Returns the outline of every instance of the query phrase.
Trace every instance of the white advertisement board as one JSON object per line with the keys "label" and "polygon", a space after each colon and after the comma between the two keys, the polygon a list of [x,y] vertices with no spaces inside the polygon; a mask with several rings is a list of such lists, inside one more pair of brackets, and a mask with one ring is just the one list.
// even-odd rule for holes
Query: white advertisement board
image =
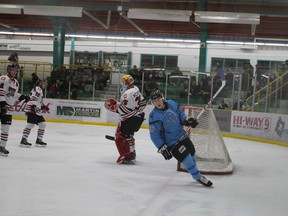
{"label": "white advertisement board", "polygon": [[[49,111],[42,111],[44,118],[56,119],[71,120],[83,121],[90,122],[106,122],[106,117],[107,113],[103,102],[85,101],[64,100],[58,99],[48,99],[44,98],[44,103],[49,107]],[[15,111],[13,115],[18,116],[24,116],[23,106],[21,110],[21,103],[15,103]]]}
{"label": "white advertisement board", "polygon": [[231,133],[240,135],[256,137],[270,140],[274,140],[284,142],[288,142],[288,115],[278,114],[261,113],[249,112],[233,111],[231,119]]}

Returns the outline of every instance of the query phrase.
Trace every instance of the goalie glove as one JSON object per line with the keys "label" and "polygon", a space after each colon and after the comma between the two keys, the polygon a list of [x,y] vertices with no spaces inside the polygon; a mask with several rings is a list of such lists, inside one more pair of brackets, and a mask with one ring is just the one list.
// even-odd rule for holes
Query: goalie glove
{"label": "goalie glove", "polygon": [[108,110],[112,112],[115,112],[117,108],[118,107],[117,102],[115,99],[111,98],[107,99],[106,98],[104,105],[104,107]]}
{"label": "goalie glove", "polygon": [[159,148],[157,152],[162,154],[165,159],[166,160],[170,160],[172,157],[172,155],[169,150],[167,145],[165,144],[160,148]]}
{"label": "goalie glove", "polygon": [[200,123],[196,120],[198,119],[190,118],[184,121],[184,123],[185,126],[192,126],[190,127],[194,128]]}

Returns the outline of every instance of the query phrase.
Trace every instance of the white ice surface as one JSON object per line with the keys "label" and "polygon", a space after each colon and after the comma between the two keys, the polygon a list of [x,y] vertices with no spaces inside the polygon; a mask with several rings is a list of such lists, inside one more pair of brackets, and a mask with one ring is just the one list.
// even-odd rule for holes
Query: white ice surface
{"label": "white ice surface", "polygon": [[[56,123],[47,123],[47,129],[44,139],[49,145],[45,148],[34,147],[28,148],[18,147],[26,122],[14,120],[10,132],[7,148],[10,152],[9,157],[0,157],[0,216],[162,216],[186,216],[191,215],[210,216],[214,215],[229,216],[235,215],[252,216],[280,216],[288,215],[288,148],[267,144],[228,138],[224,139],[235,167],[234,174],[223,176],[207,176],[214,184],[214,188],[205,188],[193,180],[189,174],[176,171],[176,160],[165,161],[158,153],[150,140],[148,130],[142,128],[135,136],[136,140],[137,162],[136,166],[115,164],[118,154],[114,142],[104,139],[105,134],[113,135],[116,128],[100,126]],[[36,126],[32,131],[28,141],[34,142],[37,131]]]}

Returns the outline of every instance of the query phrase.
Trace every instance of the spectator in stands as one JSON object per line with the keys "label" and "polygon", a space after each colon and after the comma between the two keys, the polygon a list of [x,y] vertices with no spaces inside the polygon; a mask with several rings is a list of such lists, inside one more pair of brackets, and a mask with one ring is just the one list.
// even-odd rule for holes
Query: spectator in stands
{"label": "spectator in stands", "polygon": [[179,67],[175,67],[175,68],[171,73],[170,75],[173,76],[181,76],[184,74],[180,71]]}
{"label": "spectator in stands", "polygon": [[[224,70],[219,62],[217,62],[216,65],[216,74],[218,78],[219,76],[219,79],[222,79],[222,76],[224,76]],[[223,78],[224,80],[224,77]]]}
{"label": "spectator in stands", "polygon": [[218,105],[218,109],[222,109],[226,110],[230,108],[229,107],[227,103],[225,103],[224,99],[221,99],[221,102],[219,106]]}
{"label": "spectator in stands", "polygon": [[20,68],[19,74],[21,81],[23,79],[24,75],[24,67],[22,65]]}
{"label": "spectator in stands", "polygon": [[129,73],[134,79],[134,84],[137,85],[138,88],[142,88],[139,86],[141,86],[142,78],[142,72],[139,70],[138,69],[136,65],[134,65],[132,69],[131,69]]}
{"label": "spectator in stands", "polygon": [[258,89],[261,88],[261,84],[262,76],[264,73],[263,67],[259,64],[256,64],[256,72],[255,70],[256,78],[257,81],[256,85]]}
{"label": "spectator in stands", "polygon": [[179,94],[180,92],[180,98],[184,98],[187,97],[189,92],[188,93],[189,89],[189,80],[187,79],[185,79],[182,85]]}
{"label": "spectator in stands", "polygon": [[210,99],[211,84],[209,84],[209,77],[208,79],[207,75],[203,75],[203,76],[200,82],[200,89],[204,103],[207,104]]}
{"label": "spectator in stands", "polygon": [[30,85],[31,89],[34,88],[35,84],[39,79],[39,77],[35,74],[37,73],[32,73],[31,76],[31,87]]}
{"label": "spectator in stands", "polygon": [[151,92],[152,92],[158,89],[156,82],[150,81],[152,82],[149,82],[145,83],[144,87],[146,88],[144,88],[145,94],[145,99],[148,99],[150,96]]}
{"label": "spectator in stands", "polygon": [[226,77],[225,75],[226,82],[226,86],[230,89],[232,89],[233,85],[233,76],[234,78],[233,69],[234,68],[233,65],[230,65],[230,66],[226,68]]}
{"label": "spectator in stands", "polygon": [[70,99],[73,100],[77,100],[77,85],[76,85],[72,83],[70,91]]}
{"label": "spectator in stands", "polygon": [[129,75],[131,75],[135,81],[136,78],[136,74],[138,73],[138,69],[136,65],[135,64],[131,70],[130,69]]}
{"label": "spectator in stands", "polygon": [[55,98],[65,98],[65,88],[63,84],[63,82],[58,79],[57,79],[55,84],[56,92]]}
{"label": "spectator in stands", "polygon": [[[244,105],[241,99],[240,101],[239,110],[242,111]],[[233,110],[238,110],[238,102],[235,102],[233,106]]]}
{"label": "spectator in stands", "polygon": [[107,86],[107,82],[110,78],[108,74],[107,76],[103,70],[101,74],[97,74],[96,87],[97,88],[100,90],[101,90],[105,89],[103,88]]}

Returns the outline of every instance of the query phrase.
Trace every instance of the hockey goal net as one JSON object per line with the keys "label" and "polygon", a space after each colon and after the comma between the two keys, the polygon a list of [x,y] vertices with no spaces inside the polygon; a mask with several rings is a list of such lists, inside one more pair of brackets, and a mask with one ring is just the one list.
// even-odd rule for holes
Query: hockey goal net
{"label": "hockey goal net", "polygon": [[[207,109],[203,113],[198,120],[199,123],[196,128],[194,128],[188,131],[189,136],[195,147],[196,151],[195,157],[197,162],[198,168],[201,173],[212,174],[228,174],[233,172],[233,165],[225,144],[218,125],[214,114],[211,109]],[[184,106],[183,108],[187,117],[197,118],[198,114],[201,112],[202,108],[188,106]],[[177,169],[179,171],[186,171],[182,164],[178,162]]]}

